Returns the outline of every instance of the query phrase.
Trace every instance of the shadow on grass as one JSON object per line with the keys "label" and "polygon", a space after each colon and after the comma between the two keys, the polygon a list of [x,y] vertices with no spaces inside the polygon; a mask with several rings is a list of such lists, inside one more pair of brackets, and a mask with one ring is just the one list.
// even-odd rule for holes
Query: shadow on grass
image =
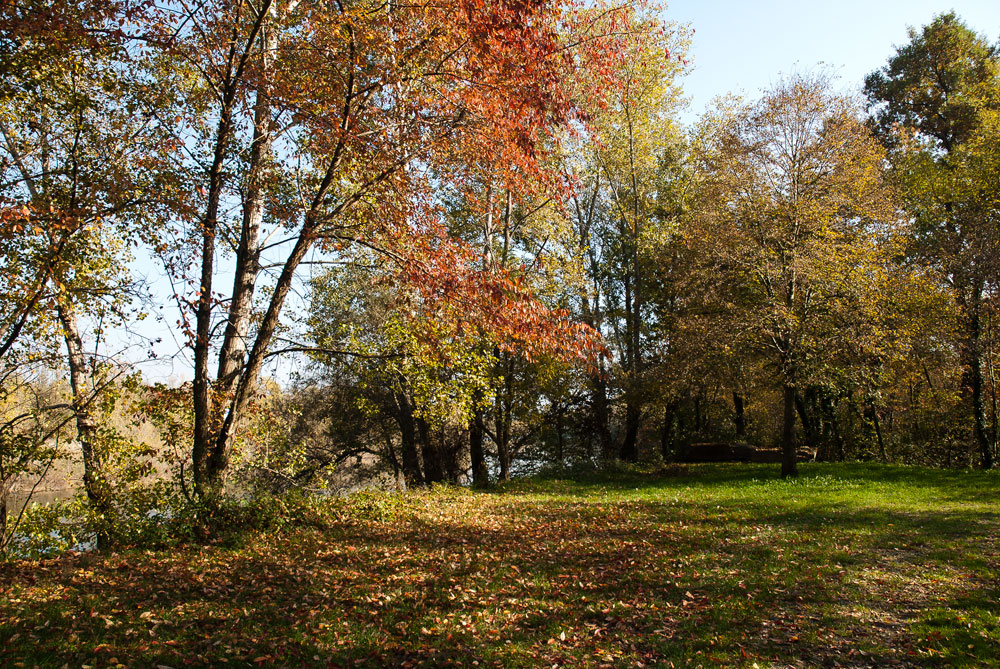
{"label": "shadow on grass", "polygon": [[[1000,639],[984,625],[997,612],[995,587],[998,516],[987,511],[854,507],[851,488],[814,492],[803,501],[746,494],[749,487],[774,484],[757,468],[706,466],[668,477],[632,472],[575,484],[548,480],[517,484],[514,494],[461,494],[439,500],[426,495],[408,516],[393,522],[335,526],[324,531],[304,530],[255,537],[240,547],[190,547],[174,552],[75,557],[0,567],[0,664],[156,665],[399,666],[455,666],[651,665],[690,660],[706,665],[764,663],[871,666],[947,662],[957,666],[1000,655]],[[914,478],[887,484],[903,497]],[[608,497],[607,491],[634,493],[639,486],[642,499]],[[929,474],[920,486],[938,489],[944,480]],[[830,478],[846,478],[845,469],[818,470]],[[871,483],[886,484],[862,466],[851,481],[867,471]],[[700,499],[707,488],[715,491],[710,501]]]}

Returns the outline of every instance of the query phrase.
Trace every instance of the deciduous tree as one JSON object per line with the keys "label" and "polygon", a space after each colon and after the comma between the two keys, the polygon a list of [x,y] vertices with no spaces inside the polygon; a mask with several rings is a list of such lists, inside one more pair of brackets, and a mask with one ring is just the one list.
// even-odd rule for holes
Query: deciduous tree
{"label": "deciduous tree", "polygon": [[866,78],[865,89],[871,103],[872,122],[884,143],[890,148],[894,169],[916,228],[910,251],[940,272],[943,281],[951,288],[962,322],[961,348],[973,435],[984,469],[994,466],[993,444],[987,432],[984,404],[984,320],[987,300],[997,289],[999,208],[996,189],[1000,178],[996,154],[1000,108],[1000,57],[996,48],[966,26],[954,13],[942,14],[920,30],[910,30],[910,42],[899,48],[887,65]]}
{"label": "deciduous tree", "polygon": [[892,251],[889,242],[896,214],[882,170],[883,151],[860,119],[859,109],[848,99],[832,94],[824,78],[799,75],[785,80],[755,103],[742,103],[722,108],[703,123],[698,159],[703,190],[696,220],[717,273],[733,290],[733,332],[748,338],[752,346],[769,357],[782,386],[782,475],[797,475],[794,425],[796,392],[803,388],[822,360],[835,354],[838,334],[852,322],[870,317],[871,309],[862,308],[876,300],[875,279],[881,272],[881,258]]}

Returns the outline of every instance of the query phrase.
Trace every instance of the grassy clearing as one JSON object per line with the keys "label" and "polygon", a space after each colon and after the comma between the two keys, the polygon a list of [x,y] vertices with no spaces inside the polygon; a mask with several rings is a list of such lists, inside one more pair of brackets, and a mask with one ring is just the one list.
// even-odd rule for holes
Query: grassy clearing
{"label": "grassy clearing", "polygon": [[381,666],[749,666],[999,666],[1000,653],[1000,478],[996,475],[861,465],[805,465],[799,481],[778,481],[773,465],[696,465],[663,470],[588,476],[576,482],[554,478],[525,480],[488,494],[451,489],[412,494],[377,507],[379,520],[351,518],[247,536],[227,545],[192,546],[168,552],[70,556],[42,562],[0,566],[0,665],[182,666],[186,664]]}

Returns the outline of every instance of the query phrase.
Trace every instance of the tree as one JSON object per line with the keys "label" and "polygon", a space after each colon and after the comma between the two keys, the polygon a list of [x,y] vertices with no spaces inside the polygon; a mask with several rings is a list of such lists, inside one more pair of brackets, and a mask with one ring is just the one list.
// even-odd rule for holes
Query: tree
{"label": "tree", "polygon": [[[115,377],[96,354],[97,343],[88,351],[86,327],[91,326],[95,342],[102,338],[102,329],[135,317],[132,302],[134,284],[127,269],[131,248],[148,238],[163,216],[170,187],[159,180],[171,148],[148,117],[134,115],[141,91],[132,78],[132,57],[113,28],[127,16],[124,8],[108,3],[69,8],[58,5],[34,35],[20,36],[19,50],[47,49],[54,60],[33,65],[18,87],[8,89],[0,100],[0,173],[4,177],[0,200],[4,208],[0,236],[0,259],[4,272],[0,326],[0,367],[5,377],[24,364],[56,366],[58,347],[64,347],[63,362],[69,373],[69,401],[83,458],[85,491],[96,512],[110,516],[113,498],[104,470],[105,459],[99,413],[93,409]],[[59,38],[46,44],[42,37]]]}
{"label": "tree", "polygon": [[[178,135],[200,150],[189,176],[202,198],[199,216],[181,222],[174,245],[163,250],[177,286],[188,285],[192,293],[182,296],[194,358],[193,400],[195,415],[193,470],[196,488],[206,500],[218,496],[230,457],[234,434],[251,401],[264,361],[275,351],[275,336],[300,266],[311,251],[332,256],[352,244],[378,250],[394,262],[396,281],[416,286],[427,300],[463,302],[465,313],[498,332],[532,332],[544,339],[553,337],[540,324],[562,319],[531,303],[516,281],[471,272],[468,251],[445,234],[434,202],[432,173],[461,173],[471,156],[502,155],[512,171],[540,175],[539,140],[575,115],[566,85],[582,65],[609,61],[620,38],[614,29],[627,7],[602,13],[612,30],[572,12],[568,3],[447,1],[418,3],[219,1],[183,7],[179,19],[174,5],[164,6],[165,26],[151,37],[202,82],[182,102]],[[233,288],[220,295],[216,283],[223,241],[234,251]],[[252,313],[258,277],[265,266],[273,273],[273,287],[264,294],[261,313]],[[224,215],[230,205],[242,212],[234,221]],[[270,234],[284,235],[284,241],[267,242]],[[216,356],[218,372],[210,374],[211,357]]]}
{"label": "tree", "polygon": [[[629,41],[619,74],[620,82],[610,99],[590,115],[589,133],[566,159],[566,169],[577,186],[568,203],[577,232],[581,263],[590,273],[590,284],[579,296],[582,319],[602,331],[615,353],[615,370],[603,370],[591,380],[594,421],[605,457],[617,457],[633,462],[639,457],[638,440],[644,405],[648,401],[645,376],[648,364],[651,276],[654,270],[648,253],[670,222],[661,219],[664,173],[677,166],[666,157],[679,146],[679,129],[675,116],[680,103],[680,89],[677,80],[683,70],[688,37],[685,31],[646,16],[642,37]],[[624,406],[624,435],[620,447],[612,448],[610,427],[609,381],[620,389]]]}
{"label": "tree", "polygon": [[962,319],[961,354],[965,371],[963,385],[967,392],[974,439],[984,468],[992,468],[995,458],[985,419],[983,362],[985,346],[983,335],[986,298],[996,290],[998,227],[997,183],[1000,178],[996,156],[997,116],[1000,111],[1000,57],[997,50],[952,13],[941,14],[919,31],[910,30],[910,43],[899,48],[885,67],[867,77],[865,87],[870,103],[873,126],[890,150],[895,172],[916,227],[910,253],[937,270],[951,290]]}
{"label": "tree", "polygon": [[[368,252],[366,261],[329,269],[312,281],[308,337],[312,356],[319,364],[315,380],[335,395],[343,387],[344,403],[381,417],[382,422],[395,423],[394,438],[386,441],[376,437],[360,444],[356,432],[342,436],[346,452],[376,454],[395,468],[406,486],[440,482],[457,469],[461,454],[438,438],[447,432],[464,431],[474,413],[491,398],[489,372],[494,360],[483,348],[481,338],[472,330],[444,332],[449,323],[427,308],[436,306],[421,300],[418,293],[387,280],[393,275],[377,254]],[[430,338],[424,332],[429,326],[437,330]]]}
{"label": "tree", "polygon": [[886,240],[896,216],[882,172],[883,151],[859,119],[858,109],[850,100],[831,94],[825,78],[795,75],[766,93],[759,102],[724,107],[703,121],[697,158],[701,183],[695,220],[715,270],[730,289],[734,336],[747,338],[752,348],[767,355],[780,380],[782,392],[782,476],[796,476],[795,403],[797,391],[806,384],[848,323],[867,317],[871,309],[857,310],[875,298],[869,282],[880,273],[879,260],[892,250]]}

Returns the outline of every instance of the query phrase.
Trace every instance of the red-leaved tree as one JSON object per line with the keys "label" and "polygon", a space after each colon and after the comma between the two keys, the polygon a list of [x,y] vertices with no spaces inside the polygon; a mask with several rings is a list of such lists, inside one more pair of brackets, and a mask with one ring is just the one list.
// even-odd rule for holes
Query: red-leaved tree
{"label": "red-leaved tree", "polygon": [[[265,360],[280,347],[281,317],[303,263],[349,257],[345,250],[358,246],[374,249],[396,264],[395,280],[412,286],[427,303],[452,306],[421,311],[452,319],[452,326],[487,329],[503,346],[591,358],[600,348],[593,333],[535,301],[523,284],[502,270],[473,262],[475,251],[445,234],[435,194],[445,179],[459,181],[476,172],[468,166],[487,158],[506,181],[521,179],[559,187],[543,156],[561,129],[582,119],[579,101],[595,105],[612,84],[624,41],[635,38],[631,7],[585,9],[570,0],[526,0],[360,1],[212,0],[165,3],[141,37],[172,65],[157,83],[176,91],[177,112],[171,123],[192,154],[179,178],[189,180],[200,213],[196,218],[180,219],[171,241],[160,248],[177,287],[194,356],[193,403],[195,422],[192,464],[196,490],[206,500],[218,495],[229,461],[234,435],[252,402]],[[220,266],[233,276],[220,291]],[[268,272],[267,291],[259,289],[263,272]]]}

